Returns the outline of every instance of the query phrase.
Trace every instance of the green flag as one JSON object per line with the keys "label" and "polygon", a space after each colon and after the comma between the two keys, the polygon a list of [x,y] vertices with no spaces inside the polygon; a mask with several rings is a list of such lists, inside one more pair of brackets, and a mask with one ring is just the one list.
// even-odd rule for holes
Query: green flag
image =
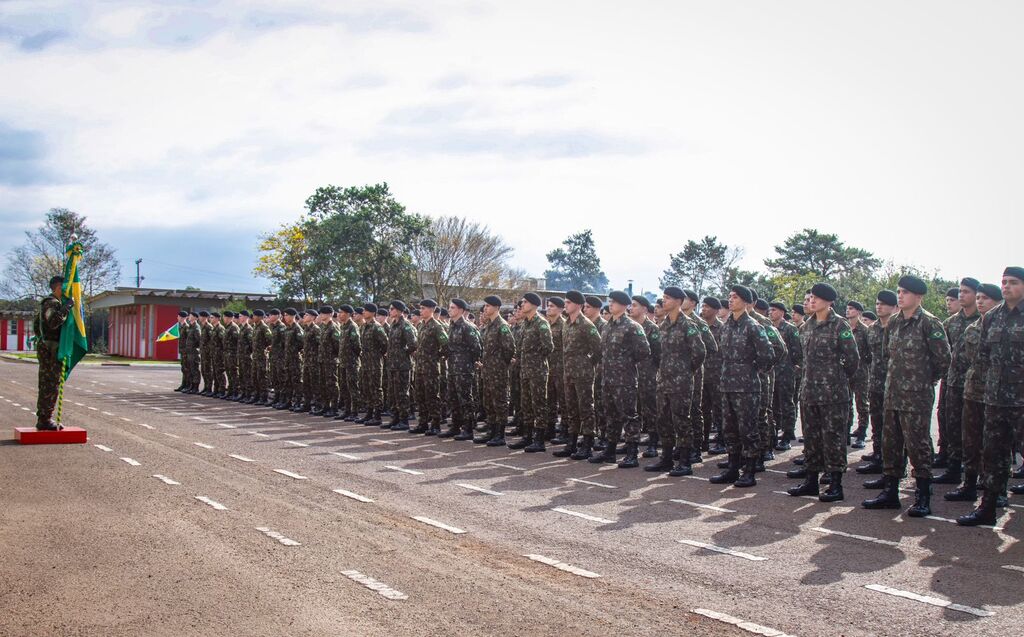
{"label": "green flag", "polygon": [[162,342],[170,340],[174,340],[180,338],[179,325],[176,323],[162,333],[157,337],[156,342]]}
{"label": "green flag", "polygon": [[73,300],[73,306],[62,328],[58,347],[57,358],[61,361],[65,380],[73,368],[84,356],[88,350],[84,321],[84,311],[82,303],[81,286],[78,268],[83,249],[81,243],[74,240],[66,249],[66,260],[64,270],[64,280],[62,295],[64,301]]}

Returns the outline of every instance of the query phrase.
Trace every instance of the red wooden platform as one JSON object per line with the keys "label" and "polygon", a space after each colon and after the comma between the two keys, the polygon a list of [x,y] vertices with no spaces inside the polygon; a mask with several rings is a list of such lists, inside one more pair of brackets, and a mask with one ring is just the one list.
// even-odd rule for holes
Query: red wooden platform
{"label": "red wooden platform", "polygon": [[40,431],[33,427],[15,427],[15,439],[21,444],[83,444],[87,442],[87,433],[85,429],[74,427],[67,427],[61,430],[51,431]]}

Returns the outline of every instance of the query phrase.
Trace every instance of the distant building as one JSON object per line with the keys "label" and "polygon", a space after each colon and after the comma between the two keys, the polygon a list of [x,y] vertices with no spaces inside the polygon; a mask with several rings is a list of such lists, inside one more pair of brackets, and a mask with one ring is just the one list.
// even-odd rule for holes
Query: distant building
{"label": "distant building", "polygon": [[36,312],[32,310],[2,310],[0,314],[0,351],[27,351],[36,349],[30,340],[33,336],[31,328]]}

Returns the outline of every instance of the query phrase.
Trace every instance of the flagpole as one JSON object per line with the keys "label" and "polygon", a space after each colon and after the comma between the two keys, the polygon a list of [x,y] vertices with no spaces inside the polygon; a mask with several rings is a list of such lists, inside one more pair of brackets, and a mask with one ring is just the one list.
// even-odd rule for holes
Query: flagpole
{"label": "flagpole", "polygon": [[58,388],[57,413],[56,422],[58,429],[62,429],[62,413],[63,393],[65,378],[66,360],[62,359],[61,364],[61,374]]}

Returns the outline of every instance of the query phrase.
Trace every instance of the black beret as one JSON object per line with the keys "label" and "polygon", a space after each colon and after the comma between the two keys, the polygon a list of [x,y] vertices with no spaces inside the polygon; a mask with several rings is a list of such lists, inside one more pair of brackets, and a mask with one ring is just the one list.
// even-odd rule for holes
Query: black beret
{"label": "black beret", "polygon": [[687,298],[686,292],[680,288],[675,286],[669,286],[664,289],[663,294],[668,297],[678,300],[682,300]]}
{"label": "black beret", "polygon": [[750,288],[752,299],[751,303],[755,303],[758,300],[759,296],[757,292],[752,288]]}
{"label": "black beret", "polygon": [[895,307],[898,305],[898,298],[896,293],[888,289],[884,289],[879,291],[876,297],[877,301],[885,305]]}
{"label": "black beret", "polygon": [[51,289],[54,285],[58,284],[64,284],[64,278],[61,276],[53,276],[49,282],[49,286]]}
{"label": "black beret", "polygon": [[502,305],[502,299],[495,295],[490,295],[484,298],[484,304],[500,308]]}
{"label": "black beret", "polygon": [[377,313],[378,307],[373,302],[368,302],[363,304],[363,312]]}
{"label": "black beret", "polygon": [[[351,305],[347,304],[343,304],[336,310],[339,312],[343,312],[349,314],[354,314],[354,309]],[[333,314],[333,309],[332,312]]]}
{"label": "black beret", "polygon": [[188,316],[188,312],[184,311],[179,311],[178,316],[182,318],[184,318]]}
{"label": "black beret", "polygon": [[560,308],[565,308],[565,302],[562,298],[558,297],[550,297],[546,300],[548,304],[552,304]]}
{"label": "black beret", "polygon": [[533,292],[529,292],[523,295],[523,300],[530,303],[535,306],[540,306],[542,302],[540,296]]}
{"label": "black beret", "polygon": [[835,301],[838,296],[836,289],[831,285],[827,283],[815,283],[811,289],[811,294],[816,297],[825,301],[830,302]]}
{"label": "black beret", "polygon": [[378,316],[388,316],[388,310],[387,310],[383,308],[379,308],[376,312],[377,317]]}
{"label": "black beret", "polygon": [[959,287],[952,287],[947,290],[946,295],[949,298],[958,299],[959,295]]}
{"label": "black beret", "polygon": [[655,305],[658,307],[662,307],[663,305],[663,298],[657,298],[655,302]]}
{"label": "black beret", "polygon": [[984,294],[990,298],[997,301],[1001,301],[1003,298],[1001,290],[999,286],[990,283],[986,283],[979,286],[978,292]]}
{"label": "black beret", "polygon": [[296,316],[298,312],[295,308],[287,308],[282,312],[286,315],[292,316]]}
{"label": "black beret", "polygon": [[600,298],[592,295],[587,295],[585,299],[586,300],[586,304],[599,310],[603,307],[603,303]]}
{"label": "black beret", "polygon": [[198,318],[199,314],[198,313],[194,311],[191,311],[187,314],[190,316]]}
{"label": "black beret", "polygon": [[586,300],[584,296],[580,291],[576,290],[572,290],[566,293],[565,299],[578,305],[582,305],[585,304]]}
{"label": "black beret", "polygon": [[437,307],[437,302],[432,299],[423,299],[418,305],[421,307],[429,308],[432,309]]}
{"label": "black beret", "polygon": [[319,314],[331,314],[333,315],[335,311],[333,307],[329,305],[326,305],[319,308]]}
{"label": "black beret", "polygon": [[754,298],[752,290],[742,285],[734,285],[729,289],[746,303],[754,303]]}
{"label": "black beret", "polygon": [[395,299],[390,303],[390,307],[396,309],[404,314],[408,309],[405,303],[401,300]]}
{"label": "black beret", "polygon": [[310,316],[315,317],[319,316],[317,310],[311,309],[306,309],[303,314]]}
{"label": "black beret", "polygon": [[361,306],[355,306],[357,307],[353,308],[353,313],[356,314],[361,314],[364,312],[364,308]]}
{"label": "black beret", "polygon": [[726,298],[718,298],[719,302],[721,306],[721,307],[726,308],[728,307],[728,299]]}
{"label": "black beret", "polygon": [[282,313],[280,309],[276,308],[273,308],[269,311],[269,315],[279,315]]}
{"label": "black beret", "polygon": [[442,308],[439,311],[440,316],[443,317],[449,317],[448,309]]}
{"label": "black beret", "polygon": [[873,311],[867,310],[863,312],[863,317],[874,321],[878,320],[878,317]]}
{"label": "black beret", "polygon": [[610,301],[614,301],[622,305],[630,305],[630,297],[626,293],[622,291],[617,290],[609,293],[608,297]]}
{"label": "black beret", "polygon": [[864,313],[865,309],[863,305],[857,301],[853,300],[847,302],[847,308],[852,308],[859,312]]}
{"label": "black beret", "polygon": [[754,303],[755,308],[761,311],[767,311],[769,308],[769,303],[764,299],[758,298]]}
{"label": "black beret", "polygon": [[249,317],[253,316],[249,310],[241,310],[237,315],[238,316],[242,316]]}
{"label": "black beret", "polygon": [[703,298],[703,304],[711,308],[716,310],[720,310],[722,306],[720,300],[714,297],[708,297]]}
{"label": "black beret", "polygon": [[981,284],[978,280],[972,277],[965,277],[960,280],[960,285],[965,286],[977,292]]}
{"label": "black beret", "polygon": [[803,304],[794,304],[792,308],[792,312],[796,314],[805,315],[805,309]]}
{"label": "black beret", "polygon": [[217,312],[213,311],[215,312],[210,312],[209,316],[215,318],[221,318],[221,314]]}
{"label": "black beret", "polygon": [[265,312],[261,309],[257,309],[252,312],[253,317],[263,317],[265,316]]}
{"label": "black beret", "polygon": [[234,318],[237,316],[234,312],[230,311],[224,311],[223,316],[227,318]]}
{"label": "black beret", "polygon": [[420,315],[420,310],[418,309],[412,309],[410,313],[413,316],[419,317]]}
{"label": "black beret", "polygon": [[920,295],[926,295],[928,290],[927,285],[921,278],[911,275],[907,275],[900,278],[897,286],[909,292]]}
{"label": "black beret", "polygon": [[683,292],[689,299],[695,302],[699,302],[699,298],[696,292],[690,289],[684,289]]}
{"label": "black beret", "polygon": [[[462,310],[469,310],[469,304],[463,299],[459,298],[455,298],[451,300],[451,304],[454,305]],[[447,315],[447,311],[445,311],[445,315]]]}
{"label": "black beret", "polygon": [[771,308],[777,309],[785,313],[786,313],[787,309],[783,303],[775,301],[770,303],[769,306]]}
{"label": "black beret", "polygon": [[203,310],[199,312],[199,316],[202,317],[210,317],[210,313],[208,311],[204,310]]}
{"label": "black beret", "polygon": [[1024,281],[1024,268],[1017,266],[1007,266],[1004,271],[1003,275],[1004,277],[1009,276]]}
{"label": "black beret", "polygon": [[643,306],[649,311],[653,311],[653,306],[649,300],[645,297],[640,295],[636,295],[631,298],[636,303],[638,303]]}

